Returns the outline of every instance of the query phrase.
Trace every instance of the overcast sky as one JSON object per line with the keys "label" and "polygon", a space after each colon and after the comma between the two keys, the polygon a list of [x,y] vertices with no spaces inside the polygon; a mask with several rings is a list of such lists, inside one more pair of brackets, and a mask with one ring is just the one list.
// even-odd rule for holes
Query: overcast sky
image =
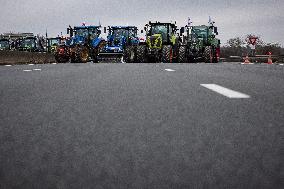
{"label": "overcast sky", "polygon": [[155,21],[157,20],[165,22],[176,21],[179,26],[184,26],[187,22],[187,18],[190,17],[195,25],[202,24],[207,24],[210,15],[219,28],[219,34],[222,44],[226,43],[227,39],[237,36],[242,36],[251,33],[258,34],[267,42],[276,42],[284,45],[284,0],[210,0],[130,0],[34,0],[0,0],[0,33],[9,32],[29,32],[40,33],[44,35],[47,27],[49,37],[60,34],[60,32],[66,33],[66,29],[69,24],[74,25],[79,25],[83,22],[97,25],[100,21],[103,26],[112,25],[135,25],[141,28],[150,20]]}

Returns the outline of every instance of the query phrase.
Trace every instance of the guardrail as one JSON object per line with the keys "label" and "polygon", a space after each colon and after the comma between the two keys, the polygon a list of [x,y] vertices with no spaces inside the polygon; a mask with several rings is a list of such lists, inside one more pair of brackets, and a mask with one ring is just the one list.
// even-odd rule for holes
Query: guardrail
{"label": "guardrail", "polygon": [[11,64],[27,64],[31,63],[36,64],[52,63],[56,62],[56,61],[53,54],[49,53],[31,52],[13,51],[0,51],[0,65]]}

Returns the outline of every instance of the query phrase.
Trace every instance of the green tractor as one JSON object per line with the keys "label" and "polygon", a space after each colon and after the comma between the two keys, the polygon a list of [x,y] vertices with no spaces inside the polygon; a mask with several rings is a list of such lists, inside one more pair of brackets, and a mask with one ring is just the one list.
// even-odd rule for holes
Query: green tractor
{"label": "green tractor", "polygon": [[[144,42],[140,42],[138,46],[137,47],[136,56],[137,62],[143,63],[148,62],[152,62],[157,63],[155,62],[171,63],[177,61],[180,43],[181,41],[180,37],[177,34],[177,28],[176,23],[171,23],[149,22],[149,24],[146,24],[144,29],[146,32],[146,41]],[[143,30],[140,32],[143,33]]]}
{"label": "green tractor", "polygon": [[28,37],[24,37],[20,39],[19,40],[19,44],[17,48],[20,51],[37,52],[42,52],[44,51],[44,47],[42,42],[38,37],[34,36],[30,36]]}
{"label": "green tractor", "polygon": [[220,40],[215,37],[218,35],[217,27],[213,26],[215,22],[211,22],[209,26],[204,25],[198,26],[186,26],[181,28],[180,30],[180,34],[183,35],[186,31],[186,35],[183,38],[183,43],[179,49],[179,51],[178,62],[183,63],[191,63],[199,61],[203,61],[206,63],[217,63],[219,62],[220,52]]}
{"label": "green tractor", "polygon": [[2,38],[1,40],[0,38],[0,51],[3,50],[10,50],[11,48],[9,39]]}

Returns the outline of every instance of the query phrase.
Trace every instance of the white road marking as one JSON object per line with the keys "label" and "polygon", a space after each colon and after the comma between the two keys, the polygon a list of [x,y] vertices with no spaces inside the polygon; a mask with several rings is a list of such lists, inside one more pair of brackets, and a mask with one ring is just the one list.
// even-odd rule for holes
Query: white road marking
{"label": "white road marking", "polygon": [[215,84],[201,84],[201,86],[202,86],[213,91],[229,98],[250,98],[250,96],[246,94],[226,88]]}
{"label": "white road marking", "polygon": [[11,67],[13,65],[3,65],[7,67]]}
{"label": "white road marking", "polygon": [[27,64],[31,66],[35,64]]}
{"label": "white road marking", "polygon": [[165,69],[165,71],[172,72],[176,71],[175,70],[171,69]]}
{"label": "white road marking", "polygon": [[25,72],[31,72],[33,70],[22,70]]}
{"label": "white road marking", "polygon": [[56,65],[58,63],[53,63],[51,64]]}
{"label": "white road marking", "polygon": [[41,69],[32,69],[35,71],[41,71]]}
{"label": "white road marking", "polygon": [[280,64],[282,67],[284,64]]}
{"label": "white road marking", "polygon": [[240,63],[243,65],[254,65],[254,63]]}

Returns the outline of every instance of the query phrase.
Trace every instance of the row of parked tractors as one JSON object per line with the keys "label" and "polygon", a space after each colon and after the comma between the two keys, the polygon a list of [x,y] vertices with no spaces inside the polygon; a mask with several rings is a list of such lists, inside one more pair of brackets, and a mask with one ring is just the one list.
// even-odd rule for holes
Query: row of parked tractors
{"label": "row of parked tractors", "polygon": [[[102,26],[86,26],[84,23],[82,26],[68,27],[67,30],[68,38],[63,37],[49,38],[44,42],[46,47],[43,48],[42,42],[33,36],[23,38],[19,41],[18,48],[23,50],[36,51],[46,51],[54,53],[56,61],[60,63],[72,62],[73,63],[85,63],[91,61],[95,63],[106,60],[111,61],[116,60],[128,63],[152,63],[159,62],[170,63],[174,62],[187,63],[202,61],[209,63],[218,63],[220,54],[220,40],[215,37],[218,35],[217,27],[214,26],[214,22],[211,22],[207,25],[177,27],[176,23],[149,22],[145,25],[144,30],[139,31],[143,36],[145,33],[145,38],[138,37],[138,28],[135,26],[111,26],[103,28],[103,32],[107,35],[106,39],[101,37],[102,33]],[[7,40],[0,40],[0,48],[4,46]]]}
{"label": "row of parked tractors", "polygon": [[19,34],[8,34],[0,35],[0,51],[4,50],[8,51],[9,50],[13,50],[33,52],[44,52],[45,50],[45,41],[44,37],[34,36],[34,34],[32,33],[23,33]]}
{"label": "row of parked tractors", "polygon": [[121,60],[127,63],[143,63],[152,62],[150,63],[161,62],[168,63],[177,62],[181,63],[203,61],[207,63],[216,63],[219,61],[220,51],[220,40],[215,37],[218,35],[217,27],[214,26],[214,22],[210,22],[209,25],[191,26],[182,27],[178,29],[176,23],[149,22],[149,23],[145,25],[144,30],[140,30],[141,34],[146,33],[145,38],[138,38],[138,28],[134,26],[109,26],[108,28],[104,27],[103,29],[107,36],[106,40],[101,37],[101,26],[76,26],[72,28],[70,25],[67,30],[68,38],[53,38],[58,41],[55,45],[55,57],[58,62],[62,63],[70,61],[84,63],[91,61],[95,63],[104,60]]}

